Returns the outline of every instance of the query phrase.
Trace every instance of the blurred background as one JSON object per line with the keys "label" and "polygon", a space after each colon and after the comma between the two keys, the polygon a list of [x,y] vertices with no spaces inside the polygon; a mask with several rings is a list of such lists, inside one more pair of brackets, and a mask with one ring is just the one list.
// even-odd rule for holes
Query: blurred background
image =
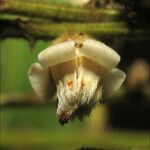
{"label": "blurred background", "polygon": [[[0,0],[0,66],[0,111],[1,119],[0,144],[2,150],[80,150],[92,149],[101,150],[150,150],[150,68],[150,57],[149,53],[150,49],[150,0],[61,0]],[[64,126],[59,125],[56,113],[57,100],[56,96],[49,102],[41,102],[30,87],[27,74],[29,68],[32,63],[37,61],[37,56],[39,52],[47,47],[51,44],[52,40],[68,31],[71,32],[77,31],[89,34],[110,46],[120,54],[122,59],[118,67],[127,73],[127,78],[124,84],[116,94],[111,98],[107,100],[105,104],[100,104],[95,108],[90,117],[85,118],[82,122],[75,120]]]}

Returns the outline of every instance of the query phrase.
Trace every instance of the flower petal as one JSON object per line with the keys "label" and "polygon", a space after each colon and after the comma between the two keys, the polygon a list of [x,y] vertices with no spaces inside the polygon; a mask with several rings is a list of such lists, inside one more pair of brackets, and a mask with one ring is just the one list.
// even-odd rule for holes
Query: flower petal
{"label": "flower petal", "polygon": [[38,58],[39,61],[45,69],[45,67],[50,67],[67,61],[71,60],[77,57],[74,49],[74,41],[69,41],[62,43],[52,46],[51,46],[39,53]]}
{"label": "flower petal", "polygon": [[119,69],[115,68],[113,69],[108,73],[104,84],[103,91],[103,99],[106,99],[112,96],[120,87],[123,83],[126,77],[125,73]]}
{"label": "flower petal", "polygon": [[49,100],[54,96],[55,92],[55,85],[54,85],[52,80],[51,77],[49,68],[44,69],[39,63],[34,63],[34,65],[33,63],[29,69],[28,74],[31,85],[38,97],[43,100],[48,100],[49,98]]}
{"label": "flower petal", "polygon": [[120,60],[120,56],[112,49],[104,44],[104,43],[94,40],[90,39],[86,39],[83,44],[83,45],[80,50],[80,53],[81,55],[86,57],[92,60],[105,67],[109,69],[114,68],[118,64]]}

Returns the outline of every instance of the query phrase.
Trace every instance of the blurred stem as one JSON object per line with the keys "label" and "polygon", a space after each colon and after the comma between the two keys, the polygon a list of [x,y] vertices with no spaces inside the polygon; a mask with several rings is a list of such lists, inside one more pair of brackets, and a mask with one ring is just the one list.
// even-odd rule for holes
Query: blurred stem
{"label": "blurred stem", "polygon": [[121,12],[114,10],[98,10],[96,9],[92,10],[84,8],[78,7],[55,5],[37,2],[32,2],[24,0],[2,0],[0,7],[1,12],[0,21],[0,27],[1,39],[8,37],[22,37],[30,40],[39,39],[49,40],[59,36],[68,31],[73,31],[84,32],[92,35],[101,39],[124,38],[134,40],[141,39],[150,38],[150,31],[145,28],[130,28],[123,22],[116,22],[117,18],[121,17]]}
{"label": "blurred stem", "polygon": [[71,31],[75,31],[87,33],[92,35],[98,38],[103,39],[121,38],[125,38],[133,40],[144,39],[150,38],[150,30],[146,29],[137,28],[135,29],[130,29],[125,23],[121,22],[117,22],[91,23],[55,23],[44,21],[33,21],[23,18],[25,19],[15,19],[7,17],[0,17],[0,30],[1,34],[0,38],[2,39],[8,37],[21,37],[29,39],[42,39],[47,40],[55,38],[61,35],[66,32]]}
{"label": "blurred stem", "polygon": [[24,0],[3,0],[3,2],[0,6],[1,14],[4,13],[11,14],[15,14],[29,16],[33,18],[34,17],[42,19],[46,19],[51,20],[57,22],[66,22],[64,21],[71,22],[91,22],[110,21],[114,21],[119,20],[121,14],[122,13],[116,10],[104,9],[100,10],[94,9],[88,9],[81,7],[77,7],[61,5],[53,5],[48,3],[32,2]]}

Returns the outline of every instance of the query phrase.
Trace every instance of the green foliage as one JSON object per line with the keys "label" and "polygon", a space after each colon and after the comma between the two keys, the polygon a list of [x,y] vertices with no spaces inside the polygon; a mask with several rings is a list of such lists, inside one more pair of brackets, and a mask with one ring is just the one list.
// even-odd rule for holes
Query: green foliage
{"label": "green foliage", "polygon": [[[31,91],[30,85],[28,79],[28,70],[30,66],[32,63],[37,61],[37,56],[38,52],[47,47],[47,45],[45,42],[41,41],[39,41],[36,43],[34,48],[29,46],[29,42],[22,39],[14,39],[8,38],[10,39],[1,40],[0,43],[0,49],[1,59],[0,63],[1,81],[1,93],[22,93],[26,92]],[[31,52],[31,49],[35,49],[33,50]]]}
{"label": "green foliage", "polygon": [[0,112],[2,117],[1,120],[1,146],[4,148],[19,150],[20,149],[32,149],[30,150],[39,149],[45,149],[45,150],[49,149],[60,150],[58,149],[65,150],[76,149],[82,147],[88,147],[112,149],[116,150],[117,149],[126,149],[131,150],[135,147],[147,147],[149,142],[148,139],[149,134],[144,132],[124,131],[113,131],[109,130],[107,131],[101,132],[95,129],[90,129],[90,119],[85,120],[84,122],[80,122],[76,120],[72,123],[66,125],[62,127],[58,122],[55,113],[55,105],[41,105],[39,106],[13,107],[2,108]]}

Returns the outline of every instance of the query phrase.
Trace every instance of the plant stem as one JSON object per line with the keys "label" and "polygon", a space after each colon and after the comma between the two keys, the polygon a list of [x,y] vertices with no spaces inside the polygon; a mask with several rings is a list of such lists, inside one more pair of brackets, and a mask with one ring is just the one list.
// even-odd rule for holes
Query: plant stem
{"label": "plant stem", "polygon": [[38,39],[42,39],[47,40],[55,38],[61,35],[66,32],[71,31],[75,31],[82,32],[93,35],[94,36],[100,39],[124,38],[127,38],[133,40],[150,38],[150,30],[141,28],[131,29],[123,22],[114,22],[94,23],[55,23],[44,21],[34,21],[22,19],[8,19],[0,18],[0,25],[1,39],[8,37],[18,37]]}
{"label": "plant stem", "polygon": [[42,18],[50,20],[57,22],[91,22],[110,21],[115,21],[119,19],[121,14],[122,13],[116,10],[112,10],[104,9],[100,10],[96,9],[88,9],[81,7],[65,6],[59,5],[55,5],[43,3],[38,2],[38,3],[26,1],[27,0],[6,0],[8,1],[4,1],[2,5],[0,7],[1,13],[14,14],[30,16],[31,17]]}

